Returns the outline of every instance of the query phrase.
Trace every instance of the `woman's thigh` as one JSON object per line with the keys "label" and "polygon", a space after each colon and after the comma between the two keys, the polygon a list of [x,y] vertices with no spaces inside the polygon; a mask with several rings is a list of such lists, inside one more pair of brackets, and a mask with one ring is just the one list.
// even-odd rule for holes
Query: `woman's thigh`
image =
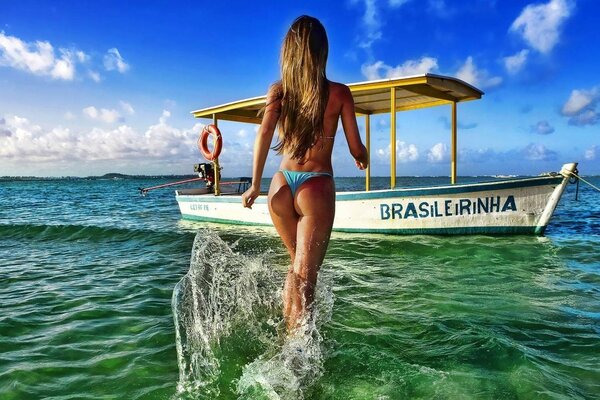
{"label": "woman's thigh", "polygon": [[268,200],[269,211],[274,225],[289,253],[293,264],[296,248],[296,239],[297,227],[299,216],[295,211],[294,202],[290,189],[282,173],[278,172],[273,177],[269,191]]}
{"label": "woman's thigh", "polygon": [[297,190],[295,201],[295,209],[299,216],[296,237],[296,259],[294,265],[295,272],[315,284],[318,270],[323,261],[327,248],[335,214],[335,186],[332,177],[316,177],[308,180]]}

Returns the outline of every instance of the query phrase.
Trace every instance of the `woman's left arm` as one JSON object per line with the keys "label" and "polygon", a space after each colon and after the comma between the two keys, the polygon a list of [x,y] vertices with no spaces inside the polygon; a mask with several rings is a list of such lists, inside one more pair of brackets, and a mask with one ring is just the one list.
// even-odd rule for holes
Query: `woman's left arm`
{"label": "woman's left arm", "polygon": [[277,84],[274,84],[269,90],[267,96],[265,109],[260,127],[257,133],[254,145],[253,156],[253,170],[251,187],[242,195],[242,203],[244,207],[251,208],[255,200],[260,194],[260,185],[268,153],[280,114],[281,101]]}

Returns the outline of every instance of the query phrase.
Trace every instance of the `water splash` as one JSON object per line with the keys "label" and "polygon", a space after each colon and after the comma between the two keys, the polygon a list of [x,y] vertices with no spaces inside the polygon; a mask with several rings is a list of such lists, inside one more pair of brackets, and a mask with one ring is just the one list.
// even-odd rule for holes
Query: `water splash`
{"label": "water splash", "polygon": [[321,376],[323,363],[322,346],[323,338],[314,324],[307,324],[302,332],[287,338],[279,348],[271,350],[244,367],[243,373],[238,382],[237,391],[241,399],[249,399],[263,398],[271,400],[293,400],[304,399],[306,393]]}
{"label": "water splash", "polygon": [[[322,347],[323,338],[318,328],[330,319],[333,302],[332,287],[320,278],[316,288],[316,299],[312,317],[295,336],[287,338],[281,314],[281,292],[287,266],[276,267],[271,252],[252,257],[234,252],[235,244],[230,246],[212,231],[201,231],[195,236],[189,270],[176,286],[173,293],[172,304],[176,333],[176,344],[179,368],[178,398],[206,398],[231,397],[236,393],[241,399],[302,399],[305,393],[321,375],[323,362]],[[231,371],[231,364],[240,364],[236,371]],[[230,361],[236,357],[236,363]]]}
{"label": "water splash", "polygon": [[[275,271],[266,264],[269,255],[254,259],[238,254],[214,233],[207,231],[201,231],[195,237],[189,271],[174,288],[172,304],[176,333],[176,343],[180,375],[178,389],[179,393],[204,394],[208,398],[219,395],[218,379],[220,374],[220,342],[235,330],[242,329],[255,340],[266,342],[272,340],[273,333],[263,330],[263,320],[276,315],[280,308],[280,298],[279,279]],[[279,325],[274,321],[273,326]]]}
{"label": "water splash", "polygon": [[237,390],[240,399],[248,400],[255,399],[282,400],[301,400],[305,398],[311,398],[310,392],[322,375],[324,359],[323,350],[324,339],[320,331],[321,327],[330,320],[333,307],[333,299],[332,286],[326,274],[321,272],[317,283],[314,302],[311,307],[312,311],[302,322],[300,326],[293,335],[284,335],[282,345],[274,346],[251,363],[245,366],[242,375],[238,381]]}

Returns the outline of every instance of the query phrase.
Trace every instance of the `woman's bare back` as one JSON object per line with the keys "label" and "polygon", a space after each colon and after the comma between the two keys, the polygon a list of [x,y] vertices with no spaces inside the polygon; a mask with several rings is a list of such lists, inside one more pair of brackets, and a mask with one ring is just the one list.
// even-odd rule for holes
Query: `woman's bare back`
{"label": "woman's bare back", "polygon": [[[342,123],[347,137],[353,137],[352,143],[356,148],[357,153],[362,150],[358,147],[362,146],[359,135],[355,117],[353,101],[351,93],[347,86],[339,83],[329,81],[329,96],[323,121],[323,135],[317,138],[313,146],[301,161],[295,160],[284,154],[280,167],[282,169],[297,171],[325,172],[332,173],[332,169],[331,157],[335,138],[338,126],[338,122],[342,117]],[[348,144],[351,145],[350,139]]]}

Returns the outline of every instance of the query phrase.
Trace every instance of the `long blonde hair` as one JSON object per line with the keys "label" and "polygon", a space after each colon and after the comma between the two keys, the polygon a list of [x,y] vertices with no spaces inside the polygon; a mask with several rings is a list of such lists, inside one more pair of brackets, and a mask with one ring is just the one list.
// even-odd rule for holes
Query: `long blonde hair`
{"label": "long blonde hair", "polygon": [[328,56],[328,41],[326,31],[318,19],[304,15],[295,20],[288,31],[283,42],[281,50],[281,112],[279,122],[279,141],[274,148],[279,154],[286,153],[293,159],[302,160],[307,152],[323,134],[323,126],[324,114],[328,99],[329,89],[325,70]]}

